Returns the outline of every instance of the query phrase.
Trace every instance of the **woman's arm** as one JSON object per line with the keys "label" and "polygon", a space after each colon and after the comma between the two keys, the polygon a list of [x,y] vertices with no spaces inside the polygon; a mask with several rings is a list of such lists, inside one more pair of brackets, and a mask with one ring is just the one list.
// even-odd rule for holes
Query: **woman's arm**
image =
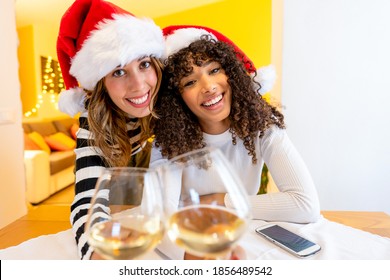
{"label": "woman's arm", "polygon": [[274,127],[270,127],[266,132],[260,143],[261,154],[270,172],[275,183],[279,190],[279,192],[260,195],[254,195],[249,198],[252,204],[254,218],[270,221],[283,221],[301,223],[306,223],[315,222],[320,216],[320,207],[317,192],[313,181],[308,169],[303,160],[291,142],[285,130]]}
{"label": "woman's arm", "polygon": [[102,158],[95,149],[95,147],[89,145],[88,139],[90,138],[91,134],[89,130],[87,119],[87,113],[83,113],[79,118],[80,128],[77,133],[77,145],[75,150],[76,156],[76,171],[75,196],[71,206],[71,214],[70,221],[72,225],[72,229],[78,248],[79,257],[82,259],[90,259],[93,251],[87,242],[87,237],[85,233],[84,228],[87,218],[87,212],[90,207],[93,194],[97,179],[102,173],[105,168],[104,162]]}

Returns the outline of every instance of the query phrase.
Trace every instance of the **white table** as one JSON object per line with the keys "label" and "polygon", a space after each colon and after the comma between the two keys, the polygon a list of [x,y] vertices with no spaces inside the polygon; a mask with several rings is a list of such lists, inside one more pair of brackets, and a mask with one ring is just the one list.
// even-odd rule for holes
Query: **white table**
{"label": "white table", "polygon": [[[310,224],[296,224],[279,222],[278,224],[315,242],[321,245],[322,249],[319,253],[306,259],[313,260],[390,260],[390,238],[384,237],[330,221],[322,217],[318,222]],[[3,260],[78,260],[77,248],[71,230],[69,229],[55,234],[45,235],[25,241],[19,245],[0,250],[0,259]],[[296,257],[286,252],[258,235],[254,231],[255,228],[266,223],[260,220],[253,220],[250,225],[248,231],[239,243],[245,250],[247,255],[247,259],[252,260],[258,259],[265,260],[286,260],[297,259]],[[151,252],[144,256],[144,259],[160,260],[163,259],[157,252]]]}

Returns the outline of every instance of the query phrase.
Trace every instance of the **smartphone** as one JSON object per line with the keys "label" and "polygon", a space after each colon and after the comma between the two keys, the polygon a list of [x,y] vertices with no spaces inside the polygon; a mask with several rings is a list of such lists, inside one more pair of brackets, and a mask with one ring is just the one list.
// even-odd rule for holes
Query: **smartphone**
{"label": "smartphone", "polygon": [[264,237],[274,243],[280,247],[297,256],[303,258],[314,254],[321,250],[321,247],[317,244],[302,237],[278,225],[274,224],[269,224],[255,229],[256,233]]}

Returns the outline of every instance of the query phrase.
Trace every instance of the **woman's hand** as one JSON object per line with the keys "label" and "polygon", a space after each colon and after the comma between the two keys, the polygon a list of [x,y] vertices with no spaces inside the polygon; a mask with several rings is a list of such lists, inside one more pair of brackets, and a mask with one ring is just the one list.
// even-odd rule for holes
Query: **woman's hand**
{"label": "woman's hand", "polygon": [[225,195],[227,194],[223,193],[213,193],[215,194],[204,195],[200,197],[200,203],[203,204],[211,204],[216,201],[218,205],[223,206],[225,206],[224,201]]}
{"label": "woman's hand", "polygon": [[91,256],[91,260],[105,260],[101,255],[95,252],[93,252]]}
{"label": "woman's hand", "polygon": [[[241,246],[236,246],[229,254],[224,257],[220,258],[223,260],[242,260],[246,259],[246,254],[244,250]],[[184,256],[184,260],[210,260],[210,258],[199,257],[188,253],[186,252]]]}
{"label": "woman's hand", "polygon": [[[224,199],[226,194],[224,193],[213,193],[215,194],[210,194],[201,196],[200,199],[200,203],[203,204],[214,204],[211,202],[217,202],[217,205],[224,206],[225,206]],[[246,255],[245,252],[242,247],[238,246],[236,246],[229,254],[221,259],[232,260],[246,259]],[[186,252],[184,256],[184,260],[204,260],[208,259],[209,260],[210,258],[199,257]]]}
{"label": "woman's hand", "polygon": [[229,259],[232,260],[245,260],[246,258],[246,254],[244,249],[240,246],[236,246],[232,251]]}

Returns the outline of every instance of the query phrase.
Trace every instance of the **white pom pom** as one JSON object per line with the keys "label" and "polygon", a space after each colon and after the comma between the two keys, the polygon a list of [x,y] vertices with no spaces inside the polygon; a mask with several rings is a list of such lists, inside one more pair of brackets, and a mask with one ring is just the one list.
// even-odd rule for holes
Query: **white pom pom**
{"label": "white pom pom", "polygon": [[260,93],[263,94],[271,90],[273,87],[275,83],[276,79],[276,71],[274,66],[272,65],[268,65],[257,69],[257,76],[255,77],[255,81],[257,81],[261,86]]}
{"label": "white pom pom", "polygon": [[59,96],[58,106],[60,111],[69,115],[73,117],[78,113],[84,111],[85,111],[84,101],[86,97],[86,94],[82,88],[74,88],[64,91],[62,91]]}

